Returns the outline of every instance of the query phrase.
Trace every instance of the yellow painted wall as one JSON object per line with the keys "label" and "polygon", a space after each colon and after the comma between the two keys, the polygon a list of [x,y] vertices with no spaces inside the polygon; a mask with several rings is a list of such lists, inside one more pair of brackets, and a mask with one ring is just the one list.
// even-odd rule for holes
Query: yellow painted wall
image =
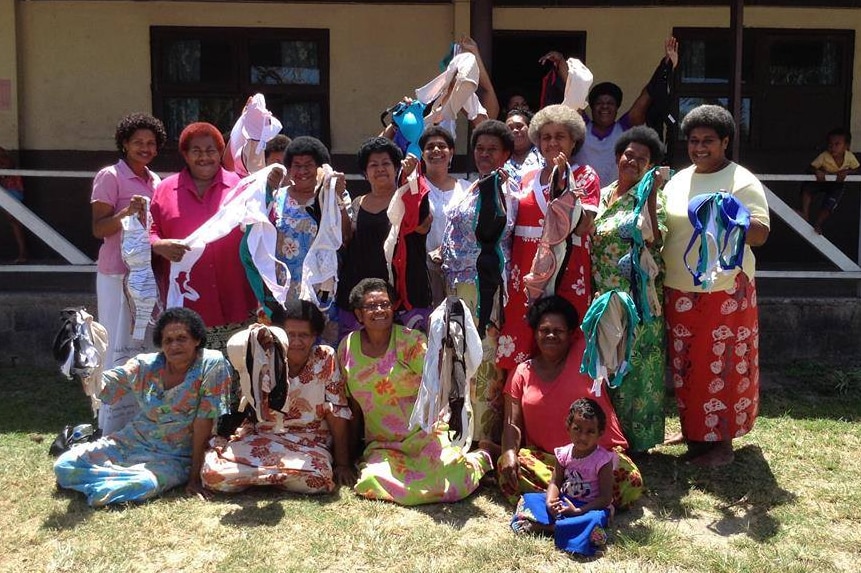
{"label": "yellow painted wall", "polygon": [[325,28],[330,28],[330,95],[333,153],[353,153],[363,139],[380,131],[379,113],[438,73],[438,63],[452,39],[454,26],[452,8],[447,5],[362,6],[354,4],[255,4],[148,2],[20,2],[19,50],[21,54],[22,148],[44,149],[112,150],[115,122],[126,112],[151,110],[149,29],[151,25]]}
{"label": "yellow painted wall", "polygon": [[16,30],[16,0],[0,0],[0,80],[10,82],[10,100],[7,106],[0,108],[0,146],[10,150],[19,148],[18,137],[18,110],[16,94],[18,88],[16,48],[17,37]]}
{"label": "yellow painted wall", "polygon": [[[674,27],[729,27],[730,11],[728,7],[716,8],[638,7],[631,8],[495,8],[494,13],[494,28],[498,30],[573,30],[586,32],[586,63],[595,75],[595,82],[614,81],[622,88],[625,96],[622,108],[626,110],[649,79],[663,52],[663,43]],[[771,28],[849,29],[856,31],[852,93],[854,94],[851,121],[852,133],[861,133],[861,111],[858,104],[861,99],[861,9],[803,9],[760,7],[749,7],[744,10],[744,27]]]}

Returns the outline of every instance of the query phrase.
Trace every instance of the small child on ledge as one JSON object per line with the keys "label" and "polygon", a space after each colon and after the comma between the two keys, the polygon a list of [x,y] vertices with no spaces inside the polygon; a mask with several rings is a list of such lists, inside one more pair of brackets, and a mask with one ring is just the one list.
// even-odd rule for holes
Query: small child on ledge
{"label": "small child on ledge", "polygon": [[[844,192],[844,182],[847,175],[857,172],[859,166],[859,162],[853,153],[848,149],[851,143],[851,135],[849,131],[843,128],[836,128],[827,133],[827,150],[823,152],[812,161],[810,166],[816,177],[816,181],[802,184],[801,195],[801,209],[800,213],[806,221],[810,222],[810,207],[815,194],[824,193],[825,197],[814,222],[814,229],[818,234],[822,234],[822,225],[835,209]],[[835,175],[835,181],[826,181],[826,175]]]}

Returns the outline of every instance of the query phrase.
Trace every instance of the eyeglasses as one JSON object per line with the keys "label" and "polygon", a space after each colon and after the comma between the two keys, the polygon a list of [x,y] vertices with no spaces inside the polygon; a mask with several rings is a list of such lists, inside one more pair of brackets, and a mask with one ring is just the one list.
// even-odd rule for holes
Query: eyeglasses
{"label": "eyeglasses", "polygon": [[365,304],[361,308],[366,311],[388,310],[391,309],[392,305],[391,301],[381,301],[381,302]]}

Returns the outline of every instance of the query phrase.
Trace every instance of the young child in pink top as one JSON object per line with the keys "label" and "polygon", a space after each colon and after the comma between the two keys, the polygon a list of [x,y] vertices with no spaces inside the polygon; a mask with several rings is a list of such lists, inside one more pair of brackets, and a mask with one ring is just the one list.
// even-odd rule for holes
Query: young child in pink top
{"label": "young child in pink top", "polygon": [[546,493],[530,493],[522,495],[510,525],[516,533],[541,532],[552,534],[557,547],[567,552],[591,556],[606,543],[605,529],[612,514],[613,484],[613,473],[618,461],[617,454],[600,446],[598,442],[606,426],[606,415],[598,403],[591,399],[581,398],[571,405],[565,422],[572,443],[555,449],[556,462],[552,478]]}

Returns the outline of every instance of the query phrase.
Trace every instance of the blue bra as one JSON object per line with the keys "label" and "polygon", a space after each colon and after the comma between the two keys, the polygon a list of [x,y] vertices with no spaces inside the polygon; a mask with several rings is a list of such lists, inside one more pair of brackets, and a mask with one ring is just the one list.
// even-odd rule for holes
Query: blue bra
{"label": "blue bra", "polygon": [[392,120],[397,127],[399,133],[403,136],[407,143],[407,147],[404,153],[409,153],[413,155],[417,158],[421,158],[422,151],[418,144],[420,138],[425,126],[423,116],[425,109],[425,104],[419,101],[414,101],[409,104],[402,102],[396,105],[392,110]]}
{"label": "blue bra", "polygon": [[[580,327],[584,333],[586,341],[586,346],[581,363],[580,372],[589,375],[593,380],[598,381],[605,379],[610,388],[617,388],[631,367],[630,358],[635,336],[635,328],[640,321],[634,301],[626,291],[614,289],[604,293],[593,300],[586,312]],[[605,312],[610,304],[613,297],[619,298],[625,319],[624,330],[618,344],[624,344],[624,358],[615,372],[609,372],[603,364],[599,342],[600,328]],[[593,388],[595,394],[600,395],[600,385],[596,383]]]}
{"label": "blue bra", "polygon": [[[693,277],[695,286],[701,286],[708,291],[720,273],[742,267],[746,235],[750,222],[750,212],[736,197],[722,191],[714,193],[698,195],[690,200],[688,207],[688,216],[694,230],[684,255],[685,265]],[[692,269],[688,261],[688,256],[698,238],[700,239],[699,255],[696,270]]]}

